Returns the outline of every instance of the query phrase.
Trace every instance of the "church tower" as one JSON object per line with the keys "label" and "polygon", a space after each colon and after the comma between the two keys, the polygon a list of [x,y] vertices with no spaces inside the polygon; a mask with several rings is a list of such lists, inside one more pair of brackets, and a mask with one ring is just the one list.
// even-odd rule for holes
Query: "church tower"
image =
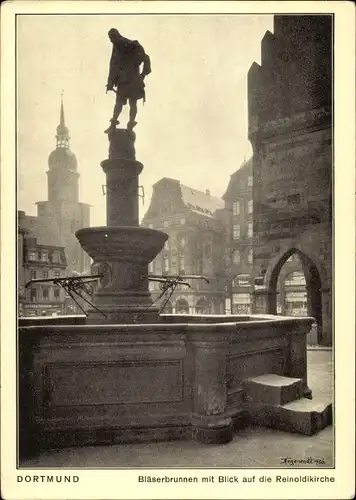
{"label": "church tower", "polygon": [[47,172],[48,201],[37,202],[38,217],[47,218],[47,224],[53,225],[60,237],[65,250],[68,267],[67,274],[82,273],[90,270],[90,259],[80,246],[75,236],[75,232],[79,229],[90,226],[90,205],[79,202],[79,174],[77,170],[77,160],[75,154],[71,151],[69,130],[65,123],[64,107],[62,93],[60,111],[60,122],[56,130],[56,148],[49,154],[48,163],[49,168]]}
{"label": "church tower", "polygon": [[70,141],[69,130],[65,123],[63,100],[62,95],[60,114],[60,123],[57,128],[56,141],[56,149],[50,153],[48,160],[49,169],[47,173],[48,181],[48,200],[55,202],[65,201],[72,202],[78,202],[79,190],[79,175],[77,171],[77,161],[75,155],[70,149],[69,139]]}

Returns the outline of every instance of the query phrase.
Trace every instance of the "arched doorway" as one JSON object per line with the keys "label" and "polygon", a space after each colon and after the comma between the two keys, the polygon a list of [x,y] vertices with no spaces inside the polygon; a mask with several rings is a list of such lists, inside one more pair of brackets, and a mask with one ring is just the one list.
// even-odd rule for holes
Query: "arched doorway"
{"label": "arched doorway", "polygon": [[[284,294],[283,303],[284,314],[288,316],[308,316],[306,282],[304,273],[302,268],[299,270],[295,270],[287,274],[280,285],[283,289]],[[286,264],[284,267],[286,267],[288,260]]]}
{"label": "arched doorway", "polygon": [[195,309],[197,314],[211,314],[211,304],[204,298],[202,298],[197,301]]}
{"label": "arched doorway", "polygon": [[187,314],[189,314],[189,305],[186,299],[178,299],[176,303],[176,313]]}
{"label": "arched doorway", "polygon": [[322,338],[322,314],[321,283],[320,274],[315,264],[307,255],[296,249],[291,249],[280,258],[272,271],[269,282],[268,309],[268,313],[299,316],[307,315],[315,318],[317,326],[317,331],[318,343],[320,343]]}

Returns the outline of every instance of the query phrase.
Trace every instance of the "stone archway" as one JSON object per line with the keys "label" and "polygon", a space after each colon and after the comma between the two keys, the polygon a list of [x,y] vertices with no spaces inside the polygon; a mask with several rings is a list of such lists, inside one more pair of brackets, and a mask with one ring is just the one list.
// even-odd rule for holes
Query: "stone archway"
{"label": "stone archway", "polygon": [[300,250],[296,248],[291,248],[285,252],[276,259],[272,263],[266,273],[265,282],[268,291],[267,302],[267,312],[270,314],[277,314],[277,284],[279,275],[283,266],[292,254],[297,254],[301,262],[306,282],[308,315],[315,318],[317,325],[318,339],[318,343],[323,343],[323,322],[322,299],[322,274],[317,266],[311,258]]}
{"label": "stone archway", "polygon": [[187,300],[183,298],[181,298],[176,301],[176,305],[175,308],[176,314],[180,313],[181,314],[189,314],[189,304]]}
{"label": "stone archway", "polygon": [[195,308],[196,313],[199,314],[210,314],[211,312],[211,306],[210,302],[206,299],[204,298],[200,298],[197,302]]}

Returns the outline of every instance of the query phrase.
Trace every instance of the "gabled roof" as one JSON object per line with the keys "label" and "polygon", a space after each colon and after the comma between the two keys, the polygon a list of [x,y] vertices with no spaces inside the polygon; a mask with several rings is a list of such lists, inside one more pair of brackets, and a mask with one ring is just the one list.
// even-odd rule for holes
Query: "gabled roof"
{"label": "gabled roof", "polygon": [[184,185],[180,184],[181,193],[183,202],[187,207],[193,211],[204,215],[209,217],[213,217],[215,212],[220,209],[224,208],[224,204],[223,200],[217,197],[210,195],[209,192],[205,192],[194,189]]}
{"label": "gabled roof", "polygon": [[197,213],[206,217],[214,217],[217,211],[224,208],[224,204],[223,200],[210,194],[209,190],[203,191],[198,190],[185,185],[181,184],[179,180],[167,177],[162,178],[153,185],[153,195],[150,206],[143,219],[148,218],[152,215],[153,200],[155,200],[157,205],[159,204],[161,199],[160,195],[162,191],[172,195],[175,199],[178,208],[181,209],[187,208],[193,212]]}

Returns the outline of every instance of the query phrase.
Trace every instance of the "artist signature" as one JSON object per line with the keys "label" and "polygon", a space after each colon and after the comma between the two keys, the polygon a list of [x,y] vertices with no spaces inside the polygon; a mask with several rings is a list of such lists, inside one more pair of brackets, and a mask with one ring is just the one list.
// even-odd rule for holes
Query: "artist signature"
{"label": "artist signature", "polygon": [[281,457],[281,464],[284,465],[290,466],[299,465],[325,465],[325,460],[319,458],[309,457],[302,459],[294,459],[290,457]]}

